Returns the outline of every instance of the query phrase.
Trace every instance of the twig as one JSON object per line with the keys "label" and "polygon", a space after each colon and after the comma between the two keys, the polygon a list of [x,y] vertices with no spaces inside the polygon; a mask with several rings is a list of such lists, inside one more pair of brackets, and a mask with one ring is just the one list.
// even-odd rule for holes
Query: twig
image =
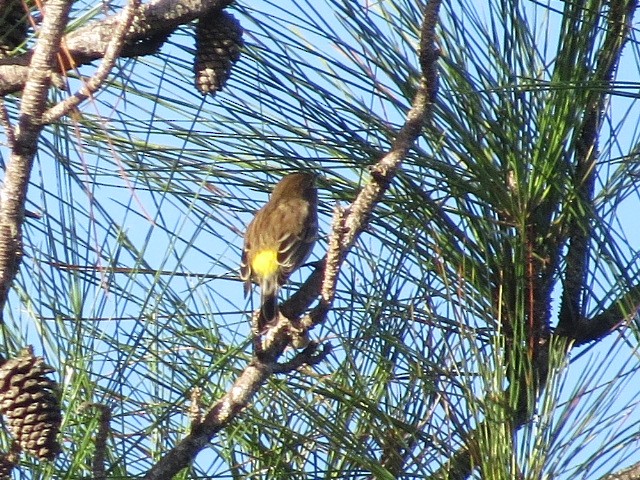
{"label": "twig", "polygon": [[99,412],[99,422],[98,429],[95,435],[95,452],[93,462],[93,476],[94,480],[106,480],[106,473],[105,464],[107,448],[107,442],[110,429],[110,424],[112,417],[111,408],[105,405],[97,403],[89,403],[84,405],[84,409],[93,408]]}
{"label": "twig", "polygon": [[42,123],[49,124],[57,120],[68,113],[82,102],[88,98],[100,88],[109,74],[110,74],[118,58],[125,42],[125,35],[132,23],[135,14],[140,4],[140,0],[130,0],[120,16],[119,21],[111,39],[106,48],[103,60],[93,76],[87,80],[78,92],[51,108],[43,114]]}
{"label": "twig", "polygon": [[278,374],[289,373],[298,369],[305,365],[313,366],[322,362],[332,352],[332,346],[328,343],[323,344],[321,350],[318,350],[319,346],[318,342],[311,342],[304,350],[300,352],[289,361],[278,364],[273,368],[273,373]]}

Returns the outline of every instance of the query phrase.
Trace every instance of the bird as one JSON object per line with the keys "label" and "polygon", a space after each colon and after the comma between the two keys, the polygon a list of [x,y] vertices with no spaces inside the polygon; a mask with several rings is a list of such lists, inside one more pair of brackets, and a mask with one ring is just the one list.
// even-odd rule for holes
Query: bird
{"label": "bird", "polygon": [[240,276],[244,283],[244,295],[248,296],[254,283],[258,284],[261,292],[261,313],[258,318],[258,332],[263,333],[268,325],[277,320],[278,312],[277,296],[280,288],[286,283],[293,272],[304,264],[313,249],[318,233],[316,173],[310,172],[299,172],[286,175],[274,187],[269,200],[255,215],[246,230],[240,268]]}

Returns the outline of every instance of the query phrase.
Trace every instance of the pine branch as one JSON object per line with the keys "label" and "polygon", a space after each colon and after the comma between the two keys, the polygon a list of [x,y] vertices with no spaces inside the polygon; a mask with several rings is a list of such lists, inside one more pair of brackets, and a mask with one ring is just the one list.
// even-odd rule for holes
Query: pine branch
{"label": "pine branch", "polygon": [[[607,88],[595,92],[590,103],[586,105],[581,131],[575,144],[576,158],[575,180],[579,207],[585,214],[585,218],[576,218],[569,226],[569,246],[567,254],[563,299],[555,334],[567,337],[576,345],[601,338],[626,321],[630,315],[635,315],[640,307],[640,286],[633,287],[628,293],[612,303],[604,312],[589,320],[582,315],[582,297],[588,269],[589,243],[592,237],[590,225],[596,174],[598,141],[602,120],[604,106],[608,96]],[[513,379],[504,394],[504,398],[518,398],[517,407],[512,414],[509,427],[514,433],[530,421],[534,411],[532,407],[545,383],[548,372],[548,359],[549,339],[534,337],[531,368],[523,371],[533,371],[534,382],[528,381],[525,374]],[[597,85],[608,85],[612,80],[629,33],[632,18],[637,5],[636,1],[621,0],[610,6],[607,35],[597,55],[598,65],[592,82]],[[482,465],[483,459],[478,457],[477,448],[478,434],[484,430],[491,432],[492,427],[483,421],[474,429],[467,432],[462,439],[463,446],[434,474],[433,478],[462,480],[468,478],[475,468]],[[536,295],[533,304],[535,313],[549,306],[544,297]],[[540,314],[535,314],[533,320],[539,321]],[[537,288],[545,295],[545,288]]]}
{"label": "pine branch", "polygon": [[592,318],[582,318],[574,320],[571,334],[568,335],[563,331],[556,333],[560,335],[566,336],[573,340],[575,346],[579,346],[589,342],[600,340],[636,316],[640,310],[640,285],[636,285],[620,297],[612,302],[605,310]]}
{"label": "pine branch", "polygon": [[[577,198],[574,217],[568,226],[569,236],[563,294],[558,323],[557,332],[570,338],[578,338],[580,334],[577,329],[584,314],[583,307],[584,284],[588,270],[589,247],[592,235],[593,201],[598,155],[598,143],[605,103],[608,96],[607,89],[596,90],[591,104],[587,105],[580,133],[576,141],[576,166],[574,176]],[[598,64],[591,82],[596,85],[609,85],[613,78],[630,31],[633,14],[637,7],[638,1],[619,0],[610,4],[607,34],[597,55]],[[577,218],[578,212],[583,213],[583,217]]]}
{"label": "pine branch", "polygon": [[[337,254],[338,262],[333,266],[339,268],[358,237],[364,230],[375,207],[382,198],[406,155],[421,133],[426,119],[430,113],[437,86],[436,63],[438,56],[435,46],[435,28],[437,23],[440,1],[430,1],[427,5],[423,24],[420,55],[423,72],[422,78],[404,126],[400,130],[392,147],[371,170],[372,177],[348,209],[347,216],[337,215],[332,229],[342,241]],[[289,336],[286,328],[273,335],[268,342],[258,346],[258,352],[227,393],[209,409],[200,423],[194,424],[191,433],[163,457],[145,476],[145,480],[156,480],[172,478],[182,469],[187,467],[215,435],[247,407],[253,397],[272,374],[289,371],[295,367],[305,363],[315,364],[331,351],[327,348],[316,354],[316,345],[312,344],[290,362],[283,364],[276,363],[289,343]],[[281,312],[289,318],[299,317],[313,300],[322,292],[326,257],[317,267],[294,297],[281,306]],[[306,306],[300,302],[301,297],[310,300]],[[324,289],[331,289],[330,285],[325,285]],[[291,307],[295,302],[296,310]]]}
{"label": "pine branch", "polygon": [[[121,56],[131,56],[152,53],[159,47],[158,39],[166,39],[167,35],[181,25],[188,23],[205,14],[222,9],[229,4],[229,0],[154,0],[136,9],[132,24],[123,39],[124,43]],[[115,30],[126,21],[127,11],[124,11],[98,22],[92,22],[64,36],[65,48],[65,63],[58,66],[63,72],[87,64],[95,60],[105,57],[113,40]],[[24,86],[31,58],[34,52],[28,52],[22,55],[0,60],[0,96],[20,91]]]}

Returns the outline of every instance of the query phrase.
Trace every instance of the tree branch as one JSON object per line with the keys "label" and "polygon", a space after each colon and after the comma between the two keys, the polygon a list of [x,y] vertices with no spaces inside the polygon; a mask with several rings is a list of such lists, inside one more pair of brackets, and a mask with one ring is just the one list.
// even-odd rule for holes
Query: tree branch
{"label": "tree branch", "polygon": [[147,472],[144,479],[149,480],[166,480],[172,478],[181,470],[189,465],[195,457],[209,442],[217,433],[247,407],[252,398],[273,372],[268,364],[263,363],[254,358],[241,374],[227,393],[209,409],[200,423],[192,425],[192,431]]}
{"label": "tree branch", "polygon": [[[635,316],[640,308],[640,285],[636,285],[625,294],[615,301],[602,313],[591,319],[580,319],[577,330],[582,336],[573,340],[573,345],[578,346],[587,342],[601,339],[623,323],[628,320],[630,316]],[[476,440],[477,432],[482,428],[489,428],[483,422],[474,429],[466,434],[463,440],[464,446],[454,453],[446,464],[441,467],[433,476],[434,479],[463,480],[469,476],[478,462],[473,462],[474,457],[471,452],[476,450]],[[521,408],[514,417],[513,428],[515,432],[530,420],[530,413],[527,413],[525,408]],[[625,480],[633,477],[617,476],[610,478]]]}
{"label": "tree branch", "polygon": [[[136,10],[132,25],[124,37],[123,56],[140,54],[137,43],[161,38],[182,24],[186,24],[203,15],[223,8],[231,4],[230,0],[153,0]],[[124,11],[108,17],[101,21],[92,22],[72,32],[65,36],[65,63],[59,66],[63,72],[104,57],[113,38],[114,31],[122,23],[128,12]],[[34,52],[28,52],[22,55],[0,60],[0,96],[20,91],[24,86],[31,58]]]}
{"label": "tree branch", "polygon": [[[580,320],[584,315],[583,299],[585,282],[588,270],[589,248],[592,235],[593,197],[595,186],[598,142],[605,102],[609,92],[605,89],[598,89],[593,92],[594,98],[586,108],[580,133],[575,143],[576,161],[574,180],[576,191],[576,200],[574,219],[568,224],[569,236],[563,294],[556,333],[576,339],[584,335],[578,330],[583,324]],[[597,86],[610,84],[617,68],[625,44],[627,40],[634,12],[638,5],[638,1],[619,0],[612,2],[609,10],[607,34],[599,51],[597,66],[590,82]]]}
{"label": "tree branch", "polygon": [[579,346],[589,342],[600,340],[637,315],[640,308],[640,285],[636,285],[620,297],[612,302],[605,310],[591,319],[583,318],[574,321],[574,326],[573,331],[570,337],[574,342],[574,346]]}
{"label": "tree branch", "polygon": [[46,5],[46,12],[40,32],[40,37],[33,51],[31,62],[26,74],[19,118],[13,146],[5,174],[4,185],[0,193],[0,315],[4,308],[11,285],[18,271],[22,256],[22,225],[28,184],[40,134],[42,129],[41,120],[53,71],[61,41],[73,0],[49,0]]}
{"label": "tree branch", "polygon": [[[427,4],[421,32],[420,49],[420,60],[422,75],[418,88],[404,125],[400,130],[390,150],[370,169],[371,179],[363,188],[345,214],[335,215],[331,233],[339,236],[341,244],[336,265],[332,265],[332,269],[339,269],[351,248],[366,227],[372,212],[388,188],[402,162],[422,131],[423,126],[431,113],[438,86],[438,76],[436,64],[439,55],[435,40],[435,29],[439,14],[440,0],[432,0]],[[299,291],[281,305],[281,311],[289,318],[300,317],[322,290],[329,291],[333,288],[324,282],[326,256],[302,286]],[[337,281],[337,275],[331,274],[333,281]]]}
{"label": "tree branch", "polygon": [[640,479],[640,463],[636,463],[636,464],[632,466],[618,472],[607,475],[600,480],[636,480]]}
{"label": "tree branch", "polygon": [[[609,306],[604,312],[590,320],[584,319],[582,300],[584,285],[588,269],[589,246],[592,236],[590,221],[593,215],[593,198],[597,161],[597,145],[607,90],[598,88],[593,94],[591,102],[586,105],[581,131],[575,144],[576,164],[574,179],[578,204],[577,210],[584,213],[584,217],[576,216],[569,226],[569,245],[567,254],[563,297],[556,334],[568,338],[575,345],[602,338],[622,323],[631,315],[635,315],[640,307],[640,286],[636,286]],[[637,1],[619,0],[612,4],[609,11],[607,35],[599,52],[597,68],[590,82],[599,87],[610,84],[626,41],[634,12],[637,6]],[[537,381],[528,383],[526,378],[512,378],[505,394],[507,398],[515,393],[519,400],[509,426],[514,432],[530,421],[535,409],[531,409],[545,381],[548,371],[548,338],[535,338],[532,368]],[[482,459],[477,457],[477,443],[478,433],[484,430],[491,432],[492,426],[483,421],[474,429],[465,433],[462,440],[463,444],[432,477],[438,479],[462,480],[468,478],[476,467],[482,464]],[[543,297],[535,299],[534,305],[536,313],[540,308],[548,309],[549,302]],[[543,283],[538,290],[546,295]],[[554,273],[550,271],[546,274],[547,278]]]}
{"label": "tree branch", "polygon": [[94,75],[84,83],[82,87],[78,92],[51,108],[43,114],[42,123],[47,124],[52,123],[56,121],[88,98],[100,88],[113,68],[125,42],[125,34],[130,27],[136,10],[139,5],[139,0],[130,0],[122,13],[120,21],[112,34],[112,38],[106,48],[104,58]]}
{"label": "tree branch", "polygon": [[[437,87],[435,32],[440,4],[439,0],[432,0],[427,4],[421,43],[421,64],[424,71],[405,124],[398,133],[397,137],[389,152],[371,169],[372,179],[365,186],[351,205],[346,216],[339,215],[331,230],[338,233],[341,243],[336,267],[338,269],[358,237],[365,228],[373,210],[382,197],[396,173],[402,161],[420,134],[426,118],[430,112]],[[201,423],[194,425],[190,434],[164,456],[145,476],[146,480],[165,480],[171,478],[188,465],[217,433],[247,407],[259,389],[273,373],[285,372],[305,363],[315,364],[330,352],[330,346],[315,354],[316,345],[312,344],[290,362],[279,365],[277,361],[289,343],[289,334],[284,327],[267,341],[257,345],[259,351],[225,396],[211,407]],[[288,318],[299,318],[321,292],[326,262],[326,257],[316,268],[298,292],[280,307],[280,311]],[[331,283],[336,281],[338,275],[331,274]],[[324,289],[332,290],[330,285],[324,285]]]}

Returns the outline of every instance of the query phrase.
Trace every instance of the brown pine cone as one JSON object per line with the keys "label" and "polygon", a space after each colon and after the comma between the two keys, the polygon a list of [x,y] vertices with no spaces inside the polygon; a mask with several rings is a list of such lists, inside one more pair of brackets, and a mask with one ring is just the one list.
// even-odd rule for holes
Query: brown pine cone
{"label": "brown pine cone", "polygon": [[199,18],[196,28],[196,53],[194,67],[196,88],[203,94],[214,94],[223,88],[230,76],[232,67],[240,57],[240,50],[243,44],[242,37],[243,29],[233,15],[222,11]]}
{"label": "brown pine cone", "polygon": [[0,480],[8,480],[11,478],[11,474],[16,464],[10,459],[8,455],[4,453],[0,453]]}
{"label": "brown pine cone", "polygon": [[0,480],[11,480],[11,474],[16,465],[18,464],[20,455],[20,447],[14,443],[8,453],[2,452],[0,454]]}
{"label": "brown pine cone", "polygon": [[57,383],[44,375],[56,371],[51,367],[45,364],[43,358],[34,356],[31,346],[22,351],[18,357],[7,360],[0,368],[0,411],[6,418],[10,429],[18,444],[23,450],[40,459],[52,460],[61,449],[56,437],[60,429],[61,419],[61,411],[59,401],[56,395]]}

